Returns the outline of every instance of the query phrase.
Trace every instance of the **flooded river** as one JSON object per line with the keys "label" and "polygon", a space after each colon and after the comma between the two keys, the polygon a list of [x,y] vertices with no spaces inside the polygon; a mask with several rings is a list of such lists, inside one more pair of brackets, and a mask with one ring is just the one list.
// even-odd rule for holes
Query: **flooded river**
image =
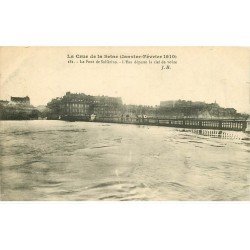
{"label": "flooded river", "polygon": [[1,200],[250,200],[250,136],[242,132],[228,132],[188,130],[163,127],[79,122],[43,121],[0,121],[0,162]]}

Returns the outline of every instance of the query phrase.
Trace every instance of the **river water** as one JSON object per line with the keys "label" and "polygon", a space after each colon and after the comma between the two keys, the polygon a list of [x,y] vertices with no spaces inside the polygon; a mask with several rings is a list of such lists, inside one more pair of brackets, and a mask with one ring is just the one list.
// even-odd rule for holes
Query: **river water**
{"label": "river water", "polygon": [[162,127],[119,124],[110,124],[79,122],[70,122],[41,120],[39,121],[0,121],[0,132],[1,200],[250,200],[250,136],[242,132],[223,132],[219,135],[218,131],[205,130],[201,131]]}

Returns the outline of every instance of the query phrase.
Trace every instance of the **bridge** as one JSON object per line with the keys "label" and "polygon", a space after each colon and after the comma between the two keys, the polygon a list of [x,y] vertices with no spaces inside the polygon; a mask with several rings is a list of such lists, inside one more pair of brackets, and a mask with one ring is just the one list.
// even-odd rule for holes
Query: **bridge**
{"label": "bridge", "polygon": [[227,119],[219,120],[221,119],[194,119],[188,118],[184,119],[172,118],[167,119],[167,118],[162,119],[160,118],[146,118],[116,117],[96,117],[94,121],[96,122],[115,123],[127,124],[148,125],[159,126],[174,127],[183,128],[206,129],[228,130],[235,131],[246,131],[247,127],[250,126],[249,122],[245,120]]}

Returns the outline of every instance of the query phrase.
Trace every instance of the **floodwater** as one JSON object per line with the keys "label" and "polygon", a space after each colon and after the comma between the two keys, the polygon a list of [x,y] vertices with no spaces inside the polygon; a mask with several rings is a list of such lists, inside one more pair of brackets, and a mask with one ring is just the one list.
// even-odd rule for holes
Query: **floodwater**
{"label": "floodwater", "polygon": [[247,133],[226,131],[222,132],[209,130],[189,130],[164,127],[78,122],[50,121],[43,120],[39,121],[0,121],[0,162],[1,200],[250,200],[250,137]]}

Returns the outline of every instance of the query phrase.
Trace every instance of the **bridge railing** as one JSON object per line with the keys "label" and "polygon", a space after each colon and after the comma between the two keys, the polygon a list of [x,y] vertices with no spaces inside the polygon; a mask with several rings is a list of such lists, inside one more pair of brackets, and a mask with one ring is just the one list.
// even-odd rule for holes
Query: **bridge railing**
{"label": "bridge railing", "polygon": [[168,118],[170,119],[164,118],[145,118],[125,117],[99,117],[95,120],[99,122],[118,123],[130,124],[149,125],[165,126],[172,127],[194,128],[205,129],[211,129],[228,130],[241,131],[245,131],[247,125],[247,121],[245,120],[241,120],[227,119],[223,120],[217,119],[195,119],[187,118],[189,119]]}

